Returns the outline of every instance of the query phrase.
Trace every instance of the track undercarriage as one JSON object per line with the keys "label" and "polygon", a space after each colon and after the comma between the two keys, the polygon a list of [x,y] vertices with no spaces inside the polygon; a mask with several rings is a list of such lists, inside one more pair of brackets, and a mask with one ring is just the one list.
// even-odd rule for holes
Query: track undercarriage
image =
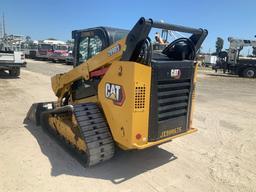
{"label": "track undercarriage", "polygon": [[44,110],[40,116],[40,120],[39,124],[46,130],[53,135],[60,141],[64,142],[68,148],[72,149],[79,157],[82,161],[85,166],[91,166],[99,163],[109,159],[114,155],[115,145],[107,124],[105,120],[99,107],[94,103],[87,103],[83,104],[79,104],[66,106],[62,108]]}

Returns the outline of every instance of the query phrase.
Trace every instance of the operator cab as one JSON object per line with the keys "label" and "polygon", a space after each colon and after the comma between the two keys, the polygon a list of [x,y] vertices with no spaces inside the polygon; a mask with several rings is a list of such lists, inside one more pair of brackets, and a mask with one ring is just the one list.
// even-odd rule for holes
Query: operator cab
{"label": "operator cab", "polygon": [[83,30],[78,30],[72,31],[72,39],[73,37],[75,43],[74,47],[74,51],[73,55],[74,59],[74,67],[79,65],[85,61],[89,59],[103,50],[119,40],[124,38],[129,32],[129,30],[120,29],[116,28],[108,27],[98,27],[94,28],[91,28]]}
{"label": "operator cab", "polygon": [[[72,31],[72,37],[74,40],[73,58],[73,62],[74,67],[79,65],[96,55],[103,50],[119,40],[124,38],[129,32],[129,30],[107,27],[98,27],[92,28]],[[97,86],[99,81],[96,77],[96,79],[88,81],[81,79],[74,82],[72,86],[72,98],[77,100],[93,96],[97,94]]]}

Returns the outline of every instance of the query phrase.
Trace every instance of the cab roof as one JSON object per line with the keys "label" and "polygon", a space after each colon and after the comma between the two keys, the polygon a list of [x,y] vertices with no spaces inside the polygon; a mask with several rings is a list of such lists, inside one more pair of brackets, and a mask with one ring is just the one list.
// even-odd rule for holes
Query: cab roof
{"label": "cab roof", "polygon": [[73,40],[78,34],[81,34],[81,32],[92,31],[100,30],[104,32],[104,34],[108,37],[109,41],[110,45],[111,44],[121,39],[127,35],[128,35],[129,31],[129,30],[117,28],[101,26],[97,27],[91,28],[76,30],[72,31],[72,36]]}

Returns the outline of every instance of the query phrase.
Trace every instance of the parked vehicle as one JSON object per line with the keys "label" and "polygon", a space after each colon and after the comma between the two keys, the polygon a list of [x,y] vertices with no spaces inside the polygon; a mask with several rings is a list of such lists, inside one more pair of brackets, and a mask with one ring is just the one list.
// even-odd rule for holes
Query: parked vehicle
{"label": "parked vehicle", "polygon": [[53,61],[51,62],[56,62],[60,61],[65,62],[67,57],[68,57],[68,46],[66,45],[58,45],[53,48],[54,49],[52,54],[49,55],[48,60]]}
{"label": "parked vehicle", "polygon": [[241,77],[254,78],[256,78],[256,58],[250,57],[242,57],[241,58],[240,53],[244,46],[245,47],[256,47],[256,40],[240,39],[229,37],[228,40],[230,44],[229,48],[227,52],[225,51],[220,52],[218,57],[219,57],[217,64],[212,68],[217,72],[218,69],[222,69],[224,74],[225,73],[227,72],[233,75],[237,75]]}
{"label": "parked vehicle", "polygon": [[38,59],[47,60],[49,56],[49,55],[53,53],[53,46],[52,44],[40,43],[38,46],[38,51],[36,53],[36,59]]}
{"label": "parked vehicle", "polygon": [[54,53],[55,50],[59,50],[64,52],[67,51],[67,45],[66,47],[65,42],[56,40],[45,40],[41,42],[39,42],[38,46],[38,50],[36,54],[36,57],[37,59],[48,60],[50,56]]}
{"label": "parked vehicle", "polygon": [[26,66],[25,58],[25,54],[23,52],[15,51],[0,51],[0,71],[4,71],[7,70],[9,71],[9,75],[12,76],[16,77],[20,76],[20,67],[22,67]]}
{"label": "parked vehicle", "polygon": [[36,56],[38,49],[38,44],[36,43],[32,43],[34,44],[29,45],[27,52],[25,56],[28,58],[35,59],[36,57]]}
{"label": "parked vehicle", "polygon": [[66,64],[69,65],[73,65],[73,54],[71,50],[66,58]]}

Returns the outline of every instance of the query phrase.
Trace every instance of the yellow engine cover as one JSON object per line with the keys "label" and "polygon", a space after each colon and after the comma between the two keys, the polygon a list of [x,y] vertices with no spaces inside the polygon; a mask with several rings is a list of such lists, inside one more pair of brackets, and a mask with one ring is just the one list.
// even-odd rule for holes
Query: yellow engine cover
{"label": "yellow engine cover", "polygon": [[114,61],[101,81],[98,88],[98,96],[114,139],[116,143],[120,145],[121,148],[126,149],[131,149],[138,148],[138,146],[143,146],[147,144],[148,134],[149,110],[150,97],[151,67],[134,62],[122,61]]}

